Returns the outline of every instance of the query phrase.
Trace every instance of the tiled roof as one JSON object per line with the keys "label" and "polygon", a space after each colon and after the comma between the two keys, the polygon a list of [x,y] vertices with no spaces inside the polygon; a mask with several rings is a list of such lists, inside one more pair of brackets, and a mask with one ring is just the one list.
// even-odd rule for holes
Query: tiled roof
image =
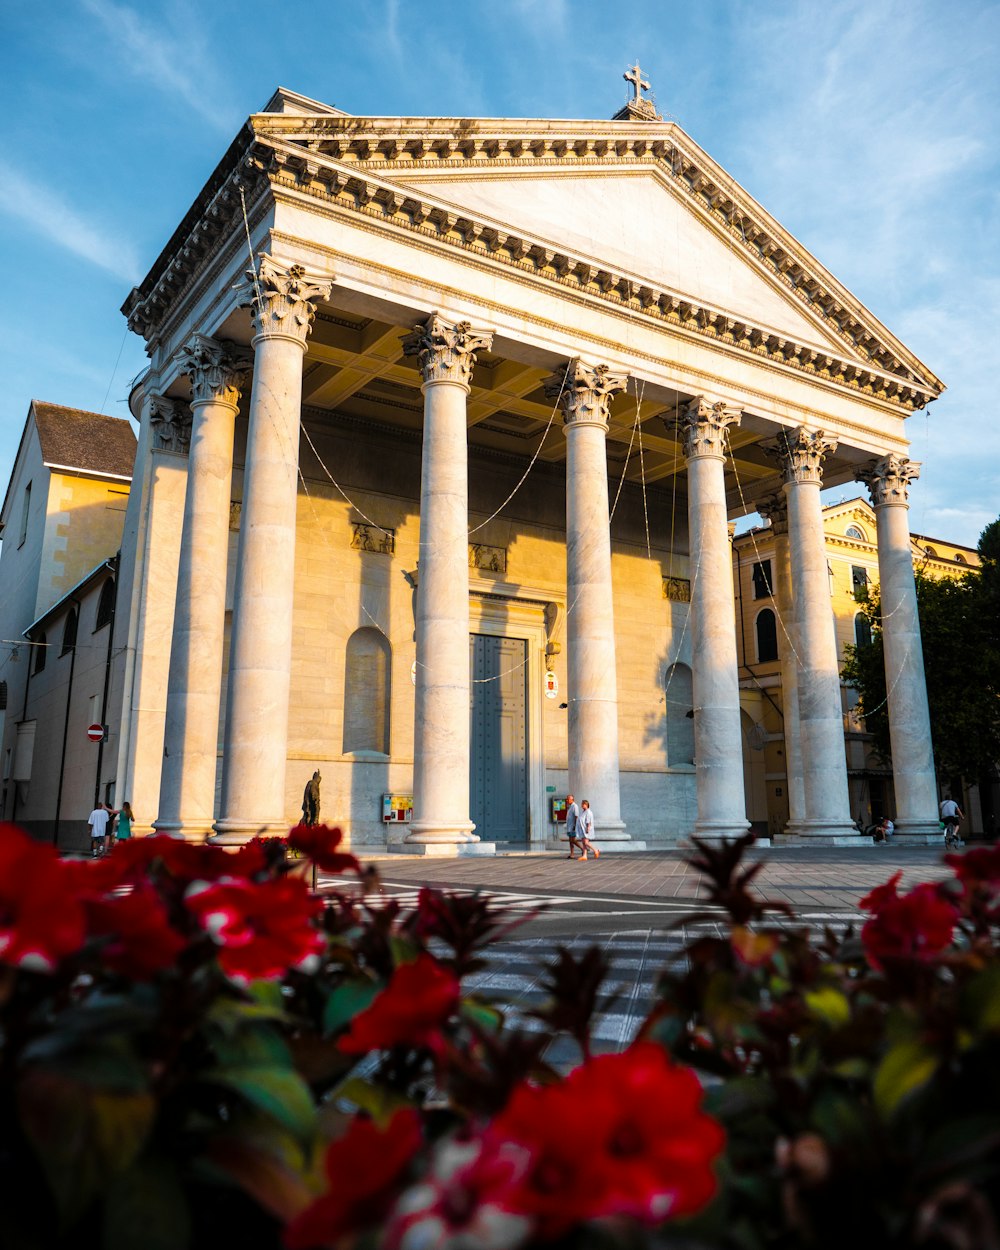
{"label": "tiled roof", "polygon": [[34,400],[32,407],[41,446],[43,461],[47,465],[131,479],[136,450],[136,439],[128,420]]}

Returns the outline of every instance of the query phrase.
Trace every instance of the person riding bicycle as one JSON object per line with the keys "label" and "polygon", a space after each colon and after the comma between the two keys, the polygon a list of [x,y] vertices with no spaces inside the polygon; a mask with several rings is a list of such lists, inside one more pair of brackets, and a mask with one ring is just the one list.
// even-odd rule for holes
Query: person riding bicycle
{"label": "person riding bicycle", "polygon": [[954,845],[961,846],[965,844],[958,836],[958,829],[960,822],[964,818],[964,814],[954,799],[949,796],[943,799],[940,804],[940,818],[944,826],[945,845],[950,847]]}

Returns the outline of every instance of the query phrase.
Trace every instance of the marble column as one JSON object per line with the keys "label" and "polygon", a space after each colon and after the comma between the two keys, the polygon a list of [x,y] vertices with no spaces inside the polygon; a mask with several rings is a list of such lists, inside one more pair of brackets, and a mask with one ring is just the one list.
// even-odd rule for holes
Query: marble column
{"label": "marble column", "polygon": [[493,843],[482,843],[470,818],[470,718],[467,401],[476,352],[491,347],[492,333],[472,328],[468,322],[450,323],[435,313],[403,340],[404,353],[418,358],[424,399],[416,633],[413,819],[403,846],[407,851],[440,856],[494,851]]}
{"label": "marble column", "polygon": [[770,521],[774,538],[774,557],[772,574],[774,601],[778,617],[778,639],[781,679],[783,731],[789,818],[784,832],[791,834],[796,832],[805,813],[798,697],[798,659],[794,618],[794,602],[789,551],[787,501],[782,491],[758,501],[757,510],[761,516]]}
{"label": "marble column", "polygon": [[740,423],[741,413],[721,403],[712,404],[698,397],[688,405],[678,423],[687,464],[689,525],[692,572],[691,602],[692,672],[694,702],[695,758],[698,815],[694,828],[699,837],[734,838],[750,829],[746,817],[732,559],[729,536],[724,476],[727,428]]}
{"label": "marble column", "polygon": [[217,843],[239,844],[260,831],[278,833],[288,831],[285,792],[294,589],[298,457],[303,357],[317,302],[330,297],[331,279],[312,276],[299,264],[285,266],[262,254],[257,272],[249,271],[246,298],[253,315],[254,372],[248,426],[230,658],[228,713],[225,735],[221,812],[215,824]]}
{"label": "marble column", "polygon": [[618,707],[606,444],[611,397],[626,388],[627,375],[613,373],[606,364],[588,365],[577,358],[544,383],[547,396],[559,403],[563,411],[566,442],[568,749],[569,790],[579,802],[589,798],[595,817],[595,839],[601,846],[630,841],[621,816],[618,729]]}
{"label": "marble column", "polygon": [[836,449],[838,441],[802,427],[782,434],[770,449],[782,470],[787,503],[796,642],[799,657],[798,690],[804,812],[795,832],[805,837],[846,838],[854,845],[858,837],[850,813],[839,661],[832,606],[820,494],[823,458]]}
{"label": "marble column", "polygon": [[895,834],[939,843],[937,788],[908,519],[908,484],[919,476],[919,464],[892,453],[859,470],[857,478],[867,484],[876,515],[882,631],[896,809]]}
{"label": "marble column", "polygon": [[250,368],[249,352],[195,333],[176,357],[182,371],[190,376],[192,391],[188,470],[169,670],[157,830],[199,839],[210,834],[215,804],[219,710],[221,695],[234,427],[241,391]]}

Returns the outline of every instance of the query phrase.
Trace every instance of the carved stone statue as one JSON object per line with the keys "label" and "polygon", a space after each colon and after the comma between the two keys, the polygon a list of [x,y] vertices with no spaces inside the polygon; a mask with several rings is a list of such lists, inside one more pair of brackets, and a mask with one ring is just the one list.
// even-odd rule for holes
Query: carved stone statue
{"label": "carved stone statue", "polygon": [[307,826],[314,826],[319,824],[320,812],[320,791],[321,775],[318,770],[313,773],[305,788],[302,806],[302,812],[303,816],[302,823]]}

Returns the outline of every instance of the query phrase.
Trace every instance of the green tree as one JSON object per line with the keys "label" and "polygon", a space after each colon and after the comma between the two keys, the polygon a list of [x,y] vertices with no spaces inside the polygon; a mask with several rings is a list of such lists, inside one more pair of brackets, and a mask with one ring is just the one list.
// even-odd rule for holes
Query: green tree
{"label": "green tree", "polygon": [[[916,588],[936,766],[940,775],[949,779],[963,777],[981,782],[983,802],[988,802],[989,782],[996,777],[1000,754],[1000,519],[984,529],[978,548],[983,567],[956,579],[935,579],[916,573]],[[859,708],[878,754],[885,760],[890,760],[889,723],[879,593],[874,587],[860,605],[872,628],[872,644],[848,647],[842,677],[859,691]]]}

